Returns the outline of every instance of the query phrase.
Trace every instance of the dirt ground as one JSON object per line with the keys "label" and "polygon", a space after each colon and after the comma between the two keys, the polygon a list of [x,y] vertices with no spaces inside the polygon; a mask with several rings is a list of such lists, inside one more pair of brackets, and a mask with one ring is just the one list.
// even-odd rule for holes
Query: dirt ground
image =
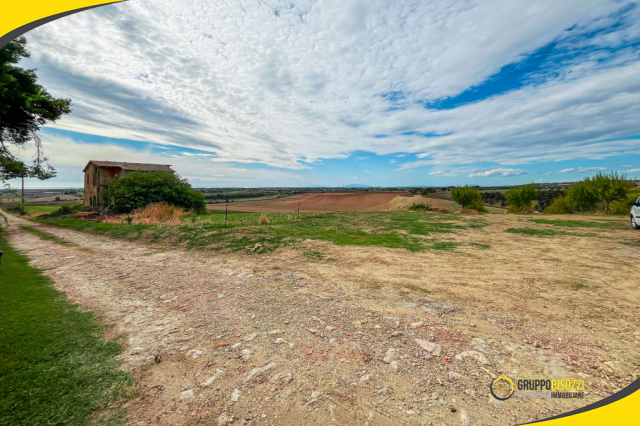
{"label": "dirt ground", "polygon": [[[97,311],[111,327],[109,337],[123,336],[122,368],[135,376],[137,393],[126,405],[130,425],[234,424],[295,425],[511,425],[541,419],[595,402],[625,387],[639,376],[640,286],[637,276],[640,251],[627,243],[639,240],[640,231],[594,229],[592,237],[558,236],[543,238],[503,232],[511,227],[553,228],[529,223],[526,217],[490,214],[486,227],[443,236],[450,241],[488,244],[491,248],[481,249],[464,244],[458,251],[410,253],[402,249],[342,246],[308,240],[303,248],[286,248],[269,255],[226,254],[147,245],[40,225],[10,216],[9,240],[55,281],[55,285],[83,309]],[[512,379],[584,379],[585,399],[529,399],[513,397],[501,403],[488,392],[491,380],[504,374]],[[20,224],[34,226],[73,243],[65,247],[19,229]],[[305,249],[323,253],[325,261],[305,258]]]}
{"label": "dirt ground", "polygon": [[[377,192],[375,193],[306,193],[278,199],[253,201],[237,201],[229,204],[229,210],[244,212],[260,212],[264,213],[275,212],[292,212],[297,211],[299,202],[301,212],[336,211],[384,211],[394,209],[389,203],[401,194],[397,192]],[[213,210],[225,210],[225,204],[220,203],[216,204],[208,204],[207,208]]]}

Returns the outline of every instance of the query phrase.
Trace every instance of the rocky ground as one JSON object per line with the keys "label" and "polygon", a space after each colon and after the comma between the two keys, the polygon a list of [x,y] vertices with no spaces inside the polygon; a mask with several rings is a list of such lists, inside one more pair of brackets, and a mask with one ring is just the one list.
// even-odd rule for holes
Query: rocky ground
{"label": "rocky ground", "polygon": [[[97,312],[112,327],[107,336],[123,340],[122,368],[136,377],[136,391],[126,407],[131,425],[233,424],[322,425],[449,425],[516,424],[544,418],[595,402],[633,382],[640,370],[638,309],[640,292],[637,269],[640,252],[623,243],[639,236],[630,230],[606,231],[594,238],[563,237],[543,238],[504,233],[504,229],[521,224],[523,218],[488,216],[489,227],[446,236],[452,241],[472,241],[492,246],[485,250],[469,248],[451,252],[410,253],[399,249],[336,246],[323,242],[306,242],[303,247],[282,249],[271,255],[223,254],[131,242],[45,226],[10,217],[9,240],[49,276],[80,308]],[[491,381],[502,374],[514,379],[585,379],[585,399],[526,399],[514,397],[501,403],[488,392]],[[64,246],[21,230],[19,225],[33,226],[73,243]],[[306,258],[308,251],[323,253],[323,260]]]}

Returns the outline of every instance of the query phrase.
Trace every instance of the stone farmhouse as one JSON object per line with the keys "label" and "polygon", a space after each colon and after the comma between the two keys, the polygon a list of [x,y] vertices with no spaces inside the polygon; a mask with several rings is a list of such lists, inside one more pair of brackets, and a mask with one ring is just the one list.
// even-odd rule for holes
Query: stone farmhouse
{"label": "stone farmhouse", "polygon": [[176,172],[168,165],[136,163],[105,161],[96,161],[90,160],[84,169],[85,178],[84,183],[84,205],[91,206],[104,204],[104,200],[101,193],[108,188],[110,182],[119,177],[123,177],[132,172],[137,171],[164,171],[174,173]]}

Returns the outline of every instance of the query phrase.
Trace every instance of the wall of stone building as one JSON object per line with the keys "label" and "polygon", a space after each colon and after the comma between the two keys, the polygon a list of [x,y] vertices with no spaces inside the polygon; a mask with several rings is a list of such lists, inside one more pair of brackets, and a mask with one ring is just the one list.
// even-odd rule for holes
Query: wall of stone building
{"label": "wall of stone building", "polygon": [[103,191],[107,189],[110,182],[119,175],[123,175],[124,171],[119,168],[113,167],[99,167],[91,165],[85,173],[85,192],[84,205],[100,205],[104,204],[104,199],[102,195]]}

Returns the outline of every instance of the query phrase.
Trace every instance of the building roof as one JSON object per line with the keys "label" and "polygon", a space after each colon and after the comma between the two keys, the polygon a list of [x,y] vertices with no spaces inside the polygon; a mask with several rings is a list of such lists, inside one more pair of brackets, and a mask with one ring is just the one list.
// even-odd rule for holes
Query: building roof
{"label": "building roof", "polygon": [[151,164],[141,163],[118,162],[110,161],[98,161],[90,160],[85,167],[83,171],[86,172],[87,168],[92,164],[93,164],[99,167],[112,167],[119,168],[124,170],[143,171],[165,171],[175,173],[175,171],[168,165]]}

